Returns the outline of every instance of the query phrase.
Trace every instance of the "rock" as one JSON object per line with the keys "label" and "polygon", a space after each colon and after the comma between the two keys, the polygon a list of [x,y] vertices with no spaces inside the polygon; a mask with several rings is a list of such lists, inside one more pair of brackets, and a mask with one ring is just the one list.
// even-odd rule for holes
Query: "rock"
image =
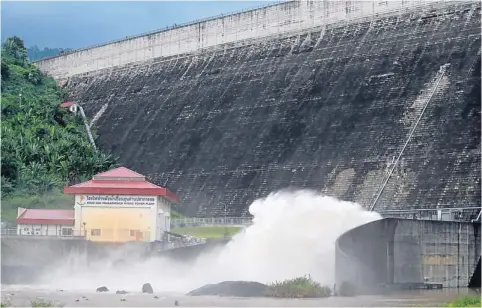
{"label": "rock", "polygon": [[152,297],[155,299],[159,299],[159,297],[157,296]]}
{"label": "rock", "polygon": [[125,298],[121,298],[120,301],[126,301],[126,299]]}
{"label": "rock", "polygon": [[151,283],[145,283],[142,287],[142,293],[154,294],[153,293],[153,289],[151,285],[149,284]]}
{"label": "rock", "polygon": [[103,286],[102,287],[98,287],[96,290],[96,292],[108,292],[109,290],[107,287]]}
{"label": "rock", "polygon": [[116,294],[127,294],[128,292],[124,290],[118,290],[117,289]]}
{"label": "rock", "polygon": [[186,295],[193,296],[213,295],[218,296],[243,297],[263,297],[268,295],[269,286],[258,282],[242,281],[227,281],[215,284],[206,285],[200,288],[193,290]]}
{"label": "rock", "polygon": [[175,300],[174,305],[175,306],[179,306],[179,304],[177,300]]}

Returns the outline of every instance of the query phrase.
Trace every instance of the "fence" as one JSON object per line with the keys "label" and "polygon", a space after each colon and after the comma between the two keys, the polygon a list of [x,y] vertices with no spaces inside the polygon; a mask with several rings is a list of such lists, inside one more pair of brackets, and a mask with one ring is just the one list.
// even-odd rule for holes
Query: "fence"
{"label": "fence", "polygon": [[[60,231],[52,232],[48,230],[41,230],[33,232],[9,228],[2,228],[1,233],[2,237],[33,237],[43,239],[53,238],[76,239],[86,239],[96,241],[102,241],[125,242],[133,241],[147,242],[151,241],[149,231],[125,229],[112,230],[110,229],[96,229],[76,230],[65,228]],[[436,220],[466,222],[477,221],[480,217],[482,207],[466,207],[464,208],[415,209],[401,210],[383,210],[378,212],[383,218],[398,218],[422,220]],[[177,218],[171,220],[171,228],[222,226],[233,226],[246,227],[252,224],[252,218],[246,217],[212,217],[208,218]],[[203,239],[196,239],[188,237],[175,240],[172,236],[172,243],[171,248],[195,244],[203,243]]]}
{"label": "fence", "polygon": [[463,208],[449,208],[427,209],[419,209],[397,210],[393,210],[377,211],[385,218],[400,218],[422,220],[434,220],[451,221],[466,222],[473,221],[477,220],[478,216],[481,211],[481,207],[467,207]]}
{"label": "fence", "polygon": [[252,218],[234,217],[226,217],[228,218],[220,217],[212,217],[210,218],[185,218],[171,219],[171,228],[195,227],[218,226],[247,226],[252,224]]}

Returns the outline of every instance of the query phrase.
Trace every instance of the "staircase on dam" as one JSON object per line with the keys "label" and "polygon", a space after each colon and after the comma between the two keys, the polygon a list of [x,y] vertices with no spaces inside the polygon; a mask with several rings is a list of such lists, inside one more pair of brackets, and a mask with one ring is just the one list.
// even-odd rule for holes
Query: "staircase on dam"
{"label": "staircase on dam", "polygon": [[[103,151],[112,151],[124,165],[146,175],[155,183],[173,190],[182,197],[181,212],[190,216],[213,217],[224,215],[223,203],[228,205],[228,216],[249,216],[248,207],[253,200],[287,187],[310,188],[345,200],[356,201],[369,209],[376,202],[376,210],[422,209],[480,207],[480,107],[480,62],[481,39],[480,2],[445,2],[422,9],[404,10],[362,18],[300,28],[296,31],[231,43],[213,45],[208,48],[121,65],[113,65],[81,72],[78,64],[64,83],[72,99],[83,106],[98,135],[96,143]],[[48,63],[61,63],[61,58],[38,64],[48,74]],[[133,45],[135,55],[150,52]],[[438,72],[443,65],[445,69],[442,77]],[[142,42],[141,38],[124,43]],[[429,93],[433,95],[425,107]]]}

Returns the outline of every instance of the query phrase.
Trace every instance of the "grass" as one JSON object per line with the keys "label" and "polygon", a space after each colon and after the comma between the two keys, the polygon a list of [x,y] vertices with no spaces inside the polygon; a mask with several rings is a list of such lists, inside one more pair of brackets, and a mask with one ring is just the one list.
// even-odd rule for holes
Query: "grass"
{"label": "grass", "polygon": [[240,231],[242,227],[232,227],[214,226],[212,227],[191,227],[175,228],[171,230],[172,232],[184,235],[188,235],[199,238],[213,239],[217,239],[225,237],[225,233],[227,230],[227,236],[231,237]]}
{"label": "grass", "polygon": [[67,209],[71,209],[74,204],[74,198],[70,195],[66,195],[61,192],[53,192],[53,193],[42,195],[41,196],[35,195],[13,195],[6,199],[2,198],[1,203],[1,213],[2,221],[15,222],[17,215],[17,207],[30,208],[44,208]]}
{"label": "grass", "polygon": [[32,308],[41,307],[63,307],[63,305],[56,305],[54,302],[42,299],[38,299],[31,301],[31,306]]}
{"label": "grass", "polygon": [[446,307],[480,307],[482,306],[481,297],[479,296],[475,296],[471,295],[473,296],[465,296],[458,299],[449,303]]}
{"label": "grass", "polygon": [[269,290],[268,296],[272,297],[285,298],[314,298],[327,297],[331,295],[331,290],[329,287],[320,285],[317,281],[312,280],[310,276],[305,276],[280,282],[276,282],[269,284]]}
{"label": "grass", "polygon": [[0,307],[3,308],[10,307],[11,305],[11,303],[7,301],[5,302],[0,303]]}

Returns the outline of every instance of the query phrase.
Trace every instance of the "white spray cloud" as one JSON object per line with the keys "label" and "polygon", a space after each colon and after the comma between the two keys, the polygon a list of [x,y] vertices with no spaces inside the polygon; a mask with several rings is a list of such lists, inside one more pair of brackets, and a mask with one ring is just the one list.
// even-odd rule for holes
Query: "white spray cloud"
{"label": "white spray cloud", "polygon": [[320,283],[332,286],[335,278],[335,240],[343,233],[355,227],[382,218],[379,214],[365,211],[359,204],[343,201],[308,190],[272,192],[268,197],[254,201],[249,210],[253,217],[253,224],[244,231],[236,235],[229,244],[221,249],[200,255],[197,259],[189,264],[174,260],[158,257],[117,266],[111,259],[87,263],[86,259],[79,256],[70,258],[45,278],[46,287],[70,290],[94,290],[99,286],[108,286],[111,290],[122,289],[130,291],[139,291],[143,283],[150,282],[156,291],[186,292],[204,285],[229,280],[246,280],[267,283],[278,280],[290,279],[308,274]]}

